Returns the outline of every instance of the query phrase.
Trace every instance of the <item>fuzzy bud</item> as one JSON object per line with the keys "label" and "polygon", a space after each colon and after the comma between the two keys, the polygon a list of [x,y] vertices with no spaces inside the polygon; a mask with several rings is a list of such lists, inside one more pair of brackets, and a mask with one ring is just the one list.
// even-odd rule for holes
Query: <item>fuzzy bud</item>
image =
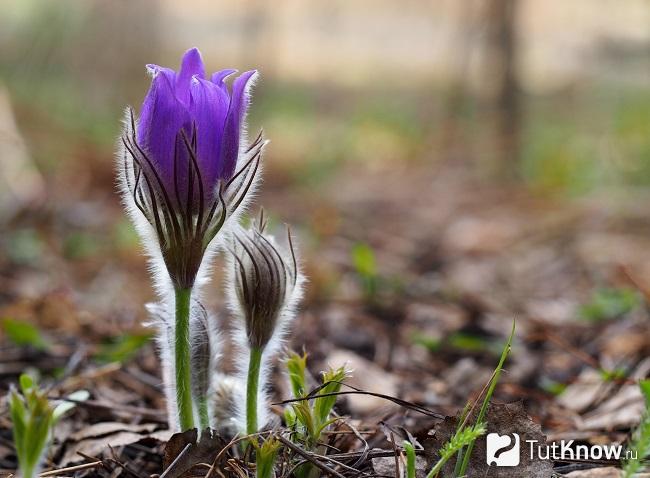
{"label": "fuzzy bud", "polygon": [[240,422],[239,415],[241,402],[244,398],[245,392],[245,385],[239,377],[218,373],[213,375],[212,405],[213,411],[213,427],[223,436],[230,438],[236,435],[240,430],[244,428],[244,424]]}
{"label": "fuzzy bud", "polygon": [[288,231],[288,248],[285,250],[277,246],[273,237],[264,234],[265,223],[262,214],[258,223],[249,229],[238,227],[233,231],[230,244],[232,258],[230,272],[230,305],[243,323],[248,346],[252,349],[264,350],[275,336],[281,337],[286,327],[293,317],[295,306],[301,294],[302,275],[299,269],[290,233]]}
{"label": "fuzzy bud", "polygon": [[[205,411],[209,417],[208,397],[211,385],[211,381],[216,369],[221,349],[221,340],[219,334],[214,325],[214,320],[200,302],[196,301],[193,305],[190,321],[190,350],[192,395],[207,407]],[[203,413],[199,409],[199,414]]]}

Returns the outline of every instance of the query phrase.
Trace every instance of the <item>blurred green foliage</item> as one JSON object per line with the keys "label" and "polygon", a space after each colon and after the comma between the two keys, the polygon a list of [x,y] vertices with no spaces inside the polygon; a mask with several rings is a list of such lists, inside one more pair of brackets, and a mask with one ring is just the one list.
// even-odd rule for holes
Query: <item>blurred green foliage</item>
{"label": "blurred green foliage", "polygon": [[552,395],[558,396],[562,394],[565,390],[567,386],[566,384],[553,380],[547,377],[542,377],[540,384],[540,388],[546,392]]}
{"label": "blurred green foliage", "polygon": [[373,298],[377,292],[379,276],[378,276],[376,258],[373,250],[369,245],[362,243],[358,243],[353,246],[351,253],[353,266],[363,286],[364,294],[367,299]]}
{"label": "blurred green foliage", "polygon": [[42,336],[37,327],[25,321],[8,318],[2,319],[2,329],[11,342],[19,346],[30,346],[38,350],[43,350],[47,348],[48,344]]}
{"label": "blurred green foliage", "polygon": [[135,354],[147,344],[148,344],[154,334],[143,333],[138,334],[125,334],[106,340],[101,346],[95,356],[95,359],[102,363],[117,362],[126,362],[135,356]]}
{"label": "blurred green foliage", "polygon": [[117,222],[116,222],[113,228],[113,241],[118,249],[131,250],[137,249],[140,246],[139,237],[131,221],[124,218]]}
{"label": "blurred green foliage", "polygon": [[67,235],[64,240],[63,249],[63,254],[66,259],[75,260],[87,259],[97,254],[100,248],[100,245],[97,237],[93,234],[80,231],[74,231]]}
{"label": "blurred green foliage", "polygon": [[599,370],[600,375],[604,382],[615,382],[626,379],[628,375],[628,371],[623,368],[617,368],[615,369],[603,369]]}
{"label": "blurred green foliage", "polygon": [[6,235],[5,250],[12,262],[16,264],[30,266],[38,264],[42,257],[45,249],[44,243],[39,234],[35,229],[28,228],[24,228],[8,232]]}
{"label": "blurred green foliage", "polygon": [[548,192],[557,192],[572,195],[586,194],[603,187],[614,188],[630,185],[650,186],[650,136],[647,131],[650,120],[650,91],[629,86],[615,84],[598,84],[587,87],[567,98],[561,95],[549,98],[531,99],[527,101],[525,127],[522,140],[521,163],[522,176],[532,187]]}
{"label": "blurred green foliage", "polygon": [[615,319],[633,310],[641,305],[641,299],[638,293],[632,289],[624,288],[603,288],[595,291],[589,301],[581,306],[579,311],[579,315],[582,319],[595,322],[599,321]]}
{"label": "blurred green foliage", "polygon": [[441,339],[434,338],[419,332],[415,332],[411,337],[411,341],[415,344],[424,347],[434,353],[450,348],[457,351],[467,353],[486,353],[490,355],[497,356],[502,352],[503,345],[500,341],[491,339],[490,337],[467,332],[460,331],[452,333]]}

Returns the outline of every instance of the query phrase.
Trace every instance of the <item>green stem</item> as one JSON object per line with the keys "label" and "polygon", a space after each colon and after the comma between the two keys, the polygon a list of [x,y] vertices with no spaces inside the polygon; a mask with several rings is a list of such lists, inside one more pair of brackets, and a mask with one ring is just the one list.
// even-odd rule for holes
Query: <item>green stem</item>
{"label": "green stem", "polygon": [[176,311],[175,344],[175,362],[176,392],[179,421],[181,432],[194,428],[193,406],[192,402],[191,383],[189,326],[190,310],[191,289],[178,289],[175,291]]}
{"label": "green stem", "polygon": [[258,431],[257,415],[257,401],[262,352],[262,348],[251,348],[250,353],[249,364],[247,380],[246,405],[247,434],[251,435]]}
{"label": "green stem", "polygon": [[35,471],[35,467],[30,465],[31,466],[26,466],[19,470],[20,471],[19,476],[22,478],[35,478],[36,474]]}

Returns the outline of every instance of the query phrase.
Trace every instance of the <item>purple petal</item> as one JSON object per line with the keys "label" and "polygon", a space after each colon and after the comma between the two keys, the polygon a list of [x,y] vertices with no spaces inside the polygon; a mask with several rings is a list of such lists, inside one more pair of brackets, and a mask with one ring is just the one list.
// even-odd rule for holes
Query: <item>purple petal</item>
{"label": "purple petal", "polygon": [[173,84],[174,72],[168,69],[152,67],[153,80],[149,91],[143,103],[137,130],[137,142],[146,152],[161,178],[162,182],[168,190],[173,190],[174,178],[174,149],[179,131],[190,122],[188,110],[175,98]]}
{"label": "purple petal", "polygon": [[190,114],[196,126],[198,162],[203,180],[206,196],[213,193],[220,169],[220,146],[229,103],[229,95],[216,85],[209,81],[194,77],[190,87],[191,96],[190,105]]}
{"label": "purple petal", "polygon": [[176,77],[175,88],[177,97],[183,104],[188,105],[190,100],[190,86],[192,78],[196,76],[201,79],[205,78],[205,72],[203,63],[200,52],[197,48],[192,48],[185,53],[182,59],[180,69]]}
{"label": "purple petal", "polygon": [[241,128],[247,111],[250,97],[249,91],[257,76],[257,71],[253,70],[244,73],[233,81],[231,100],[225,124],[222,144],[221,145],[221,161],[220,165],[219,176],[227,179],[232,177],[236,167],[239,154],[241,132]]}
{"label": "purple petal", "polygon": [[148,72],[152,78],[152,86],[153,84],[153,80],[157,76],[161,74],[165,76],[170,85],[174,85],[176,81],[176,72],[172,69],[153,64],[147,64],[146,67]]}
{"label": "purple petal", "polygon": [[238,71],[235,69],[226,69],[214,73],[211,78],[211,82],[215,84],[225,91],[226,91],[229,97],[230,95],[227,89],[227,85],[225,83],[225,79]]}

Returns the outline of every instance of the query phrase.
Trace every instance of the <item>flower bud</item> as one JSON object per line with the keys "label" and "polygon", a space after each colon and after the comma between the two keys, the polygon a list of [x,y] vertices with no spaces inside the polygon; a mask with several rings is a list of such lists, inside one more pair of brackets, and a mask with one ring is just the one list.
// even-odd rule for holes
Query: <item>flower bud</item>
{"label": "flower bud", "polygon": [[217,362],[220,356],[221,346],[220,336],[214,325],[214,320],[200,302],[195,301],[192,310],[190,321],[190,354],[192,395],[197,402],[198,408],[199,422],[210,422],[210,410],[209,397],[212,378],[216,372]]}
{"label": "flower bud", "polygon": [[264,234],[263,215],[258,223],[249,229],[239,227],[234,230],[230,241],[231,257],[229,298],[231,307],[239,318],[244,327],[247,344],[251,349],[265,349],[276,336],[280,341],[288,324],[293,319],[295,306],[301,295],[301,286],[303,278],[297,263],[290,233],[288,232],[288,250],[278,247],[273,237]]}
{"label": "flower bud", "polygon": [[212,397],[213,419],[213,428],[217,430],[221,435],[229,438],[235,436],[245,425],[240,417],[240,407],[245,394],[245,383],[238,377],[218,373],[213,375]]}

